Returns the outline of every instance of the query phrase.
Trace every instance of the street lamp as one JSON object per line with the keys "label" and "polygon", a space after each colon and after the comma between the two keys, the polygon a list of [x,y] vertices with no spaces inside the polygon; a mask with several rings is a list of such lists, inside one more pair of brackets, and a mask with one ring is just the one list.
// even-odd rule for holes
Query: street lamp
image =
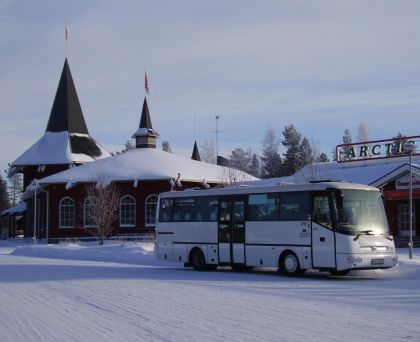
{"label": "street lamp", "polygon": [[404,151],[409,154],[409,241],[408,245],[409,249],[409,258],[412,259],[413,257],[413,235],[412,228],[413,220],[412,199],[412,156],[416,149],[416,144],[412,141],[408,142],[404,145]]}

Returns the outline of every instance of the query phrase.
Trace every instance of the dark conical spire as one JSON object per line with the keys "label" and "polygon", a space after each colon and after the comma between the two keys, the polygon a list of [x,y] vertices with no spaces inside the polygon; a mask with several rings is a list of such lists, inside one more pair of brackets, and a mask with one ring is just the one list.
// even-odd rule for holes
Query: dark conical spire
{"label": "dark conical spire", "polygon": [[136,148],[156,148],[156,140],[159,135],[156,131],[153,130],[151,120],[150,114],[146,98],[145,97],[143,104],[142,112],[141,116],[140,123],[138,130],[133,134],[132,138],[136,138]]}
{"label": "dark conical spire", "polygon": [[84,118],[75,87],[69,66],[66,58],[57,90],[50,115],[46,131],[55,132],[67,131],[70,133],[74,133],[89,134]]}
{"label": "dark conical spire", "polygon": [[145,97],[143,104],[142,112],[140,122],[139,128],[142,128],[153,129],[152,126],[149,109],[148,107],[147,100]]}
{"label": "dark conical spire", "polygon": [[192,154],[191,159],[198,161],[201,161],[201,159],[197,145],[197,142],[195,141],[193,150]]}

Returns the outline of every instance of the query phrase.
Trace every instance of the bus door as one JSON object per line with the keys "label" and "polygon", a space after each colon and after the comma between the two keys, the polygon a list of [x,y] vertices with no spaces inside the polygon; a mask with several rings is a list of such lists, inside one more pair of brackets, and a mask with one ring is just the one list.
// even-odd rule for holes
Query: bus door
{"label": "bus door", "polygon": [[333,228],[332,202],[331,202],[329,193],[325,192],[321,193],[317,193],[312,196],[313,203],[312,222],[312,260],[314,268],[336,268],[335,255],[335,234]]}
{"label": "bus door", "polygon": [[228,263],[241,264],[245,263],[245,212],[246,198],[239,197],[220,198],[219,207],[218,237],[219,247],[219,262],[224,263]]}

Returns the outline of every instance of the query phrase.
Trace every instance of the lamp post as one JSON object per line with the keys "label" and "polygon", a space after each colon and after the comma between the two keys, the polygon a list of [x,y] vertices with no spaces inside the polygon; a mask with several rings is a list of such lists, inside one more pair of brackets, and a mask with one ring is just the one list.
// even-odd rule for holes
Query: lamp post
{"label": "lamp post", "polygon": [[409,154],[409,241],[408,245],[409,249],[409,258],[412,259],[413,257],[413,235],[412,226],[413,222],[412,193],[413,192],[412,187],[412,155],[413,153],[416,149],[416,144],[412,141],[408,142],[404,145],[404,151]]}

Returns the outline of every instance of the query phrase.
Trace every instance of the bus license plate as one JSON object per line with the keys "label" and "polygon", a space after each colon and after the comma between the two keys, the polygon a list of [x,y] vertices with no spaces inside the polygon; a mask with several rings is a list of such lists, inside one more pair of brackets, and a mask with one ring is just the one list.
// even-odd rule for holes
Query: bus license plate
{"label": "bus license plate", "polygon": [[384,263],[384,259],[372,259],[371,261],[371,265],[383,265]]}

